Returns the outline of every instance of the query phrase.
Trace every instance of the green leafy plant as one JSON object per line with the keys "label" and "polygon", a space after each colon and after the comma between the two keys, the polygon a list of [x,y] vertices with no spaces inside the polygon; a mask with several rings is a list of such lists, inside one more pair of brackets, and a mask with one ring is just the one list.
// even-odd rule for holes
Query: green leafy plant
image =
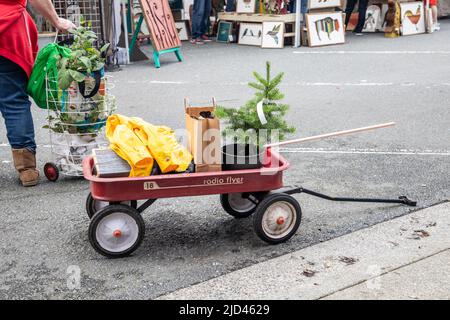
{"label": "green leafy plant", "polygon": [[[74,36],[73,43],[69,45],[70,53],[68,57],[59,56],[57,59],[58,79],[49,79],[58,83],[59,90],[56,94],[52,91],[46,94],[51,94],[53,99],[58,101],[58,107],[53,110],[54,114],[48,117],[49,125],[43,127],[49,129],[57,133],[84,134],[86,133],[95,135],[99,128],[103,126],[103,122],[110,110],[108,108],[110,101],[106,99],[105,92],[105,88],[101,89],[104,94],[96,94],[94,97],[68,102],[71,84],[75,82],[85,82],[86,89],[93,86],[92,72],[100,70],[104,67],[105,60],[104,56],[109,47],[108,43],[98,50],[96,46],[97,36],[90,28],[91,24],[81,20],[81,26],[69,32]],[[73,92],[77,90],[72,88]]]}
{"label": "green leafy plant", "polygon": [[67,89],[73,81],[83,82],[90,73],[104,68],[105,58],[102,57],[109,47],[108,43],[98,50],[95,46],[95,42],[97,41],[97,36],[93,31],[85,27],[81,26],[76,29],[70,31],[70,33],[74,35],[74,41],[69,47],[72,52],[68,58],[62,57],[59,58],[57,66],[59,70],[58,73],[58,81],[60,89]]}
{"label": "green leafy plant", "polygon": [[[237,109],[220,106],[216,108],[215,114],[218,118],[226,120],[228,124],[223,133],[225,137],[232,137],[240,143],[252,143],[260,147],[266,143],[270,143],[272,134],[275,129],[278,134],[278,139],[283,140],[287,134],[294,133],[296,129],[288,124],[284,119],[290,105],[279,103],[284,97],[279,88],[280,84],[285,73],[280,73],[271,79],[271,66],[270,62],[266,62],[266,72],[265,77],[256,72],[252,72],[256,81],[247,83],[251,88],[255,89],[254,97],[243,106]],[[263,124],[258,116],[257,105],[261,101],[263,101],[263,110],[267,123]],[[259,131],[263,129],[267,130],[267,135],[260,135]],[[256,134],[248,134],[252,131],[256,132]]]}

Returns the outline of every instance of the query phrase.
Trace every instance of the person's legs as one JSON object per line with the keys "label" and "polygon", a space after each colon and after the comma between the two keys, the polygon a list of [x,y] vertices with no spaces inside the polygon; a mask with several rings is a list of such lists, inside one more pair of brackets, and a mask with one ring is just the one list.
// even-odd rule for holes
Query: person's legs
{"label": "person's legs", "polygon": [[346,16],[345,17],[345,26],[347,26],[350,19],[352,13],[356,4],[357,0],[348,0],[346,5],[345,12]]}
{"label": "person's legs", "polygon": [[228,12],[234,12],[236,10],[235,5],[235,0],[227,0],[226,5],[226,7],[225,11]]}
{"label": "person's legs", "polygon": [[204,4],[204,10],[202,19],[201,30],[201,35],[205,35],[207,33],[209,25],[210,25],[210,17],[212,6],[212,0],[203,0]]}
{"label": "person's legs", "polygon": [[0,57],[0,111],[5,121],[7,132],[7,138],[13,150],[13,156],[15,167],[19,171],[21,180],[24,186],[29,186],[37,184],[38,178],[38,173],[36,169],[36,162],[35,157],[36,147],[34,135],[34,127],[30,108],[31,104],[27,95],[26,88],[28,79],[24,71],[18,65],[7,59]]}
{"label": "person's legs", "polygon": [[4,58],[0,57],[0,110],[5,121],[7,132],[7,137],[12,148],[17,149],[26,148],[35,154],[36,146],[34,136],[34,127],[30,107],[31,105],[26,89],[28,79],[24,71],[17,65],[11,61]]}
{"label": "person's legs", "polygon": [[435,25],[438,21],[438,10],[436,5],[432,5],[434,6],[431,6],[433,21],[433,22]]}
{"label": "person's legs", "polygon": [[196,39],[202,36],[203,19],[205,10],[205,5],[206,1],[204,0],[194,0],[193,8],[192,21],[192,39]]}
{"label": "person's legs", "polygon": [[304,14],[307,12],[308,8],[308,0],[301,0],[301,13]]}
{"label": "person's legs", "polygon": [[355,33],[361,33],[364,27],[366,13],[368,4],[368,0],[359,0],[358,9],[358,23],[355,29]]}
{"label": "person's legs", "polygon": [[290,1],[288,5],[288,11],[291,13],[295,13],[296,3],[296,1]]}

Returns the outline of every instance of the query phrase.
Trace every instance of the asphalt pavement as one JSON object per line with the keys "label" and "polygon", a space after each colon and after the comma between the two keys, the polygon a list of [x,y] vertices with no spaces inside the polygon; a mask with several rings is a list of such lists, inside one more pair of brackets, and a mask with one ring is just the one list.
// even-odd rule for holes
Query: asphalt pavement
{"label": "asphalt pavement", "polygon": [[446,266],[450,260],[450,239],[447,234],[450,224],[450,203],[447,202],[421,210],[318,244],[263,262],[224,275],[159,297],[159,299],[206,300],[210,299],[243,300],[267,299],[271,300],[302,299],[402,299],[435,299],[448,300],[450,296],[450,272]]}
{"label": "asphalt pavement", "polygon": [[[450,41],[450,20],[442,20],[441,31],[428,35],[407,36],[396,39],[385,39],[382,34],[369,34],[362,37],[348,36],[346,45],[315,48],[286,48],[279,50],[214,43],[196,47],[186,43],[182,50],[185,61],[179,64],[172,54],[164,54],[161,59],[162,67],[156,70],[150,60],[123,67],[121,71],[110,73],[120,113],[143,118],[151,123],[167,125],[175,129],[184,127],[183,98],[188,96],[193,104],[208,103],[213,96],[224,106],[239,106],[252,96],[252,90],[246,86],[254,70],[263,72],[265,60],[272,61],[274,72],[285,71],[282,89],[291,108],[288,121],[298,129],[295,138],[391,121],[397,122],[396,127],[289,147],[284,152],[292,166],[285,174],[285,184],[297,184],[332,195],[390,197],[405,195],[419,202],[417,209],[399,205],[339,203],[330,202],[305,195],[296,196],[302,206],[303,220],[297,233],[288,243],[269,247],[253,234],[251,219],[235,220],[223,211],[216,196],[168,199],[157,201],[144,215],[146,234],[143,244],[130,259],[109,260],[97,254],[90,246],[87,235],[89,220],[84,210],[85,199],[89,191],[88,183],[79,178],[64,178],[54,184],[42,179],[38,188],[24,189],[19,186],[12,166],[4,126],[0,126],[0,299],[27,298],[101,298],[146,299],[155,298],[182,288],[347,234],[446,200],[450,194],[450,90]],[[41,168],[51,157],[47,130],[41,128],[46,123],[46,111],[33,108],[39,150],[38,159]],[[82,282],[78,285],[72,285],[78,272]]]}

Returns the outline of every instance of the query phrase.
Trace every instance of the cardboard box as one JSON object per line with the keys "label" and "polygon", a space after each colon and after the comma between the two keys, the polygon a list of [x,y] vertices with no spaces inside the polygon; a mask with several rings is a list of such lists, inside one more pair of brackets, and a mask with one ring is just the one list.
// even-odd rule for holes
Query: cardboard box
{"label": "cardboard box", "polygon": [[208,172],[221,171],[222,164],[220,124],[219,119],[215,118],[204,117],[205,113],[214,115],[215,107],[215,100],[213,99],[213,106],[191,106],[186,98],[185,100],[185,114],[186,128],[189,134],[188,141],[188,150],[192,153],[196,167],[196,172]]}

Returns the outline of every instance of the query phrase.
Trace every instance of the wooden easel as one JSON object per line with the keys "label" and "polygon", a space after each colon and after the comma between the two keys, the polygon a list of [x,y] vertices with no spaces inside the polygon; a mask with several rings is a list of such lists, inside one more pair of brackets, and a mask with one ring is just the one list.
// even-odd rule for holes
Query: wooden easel
{"label": "wooden easel", "polygon": [[[178,37],[178,34],[175,27],[176,39],[173,43],[176,44],[172,47],[167,48],[167,46],[162,48],[158,48],[158,46],[155,42],[154,35],[150,35],[150,39],[153,49],[153,53],[154,63],[156,68],[160,68],[160,55],[162,54],[174,52],[179,62],[183,62],[183,58],[180,51],[180,47],[181,43]],[[147,13],[142,9],[142,13],[137,23],[130,45],[129,52],[130,57],[132,53],[140,32],[141,30],[142,24]],[[128,0],[129,8],[133,7],[132,6],[132,0]],[[150,31],[152,27],[148,20],[146,21]],[[141,6],[142,8],[142,1]],[[146,18],[150,19],[149,17]],[[172,19],[173,22],[173,16]]]}

